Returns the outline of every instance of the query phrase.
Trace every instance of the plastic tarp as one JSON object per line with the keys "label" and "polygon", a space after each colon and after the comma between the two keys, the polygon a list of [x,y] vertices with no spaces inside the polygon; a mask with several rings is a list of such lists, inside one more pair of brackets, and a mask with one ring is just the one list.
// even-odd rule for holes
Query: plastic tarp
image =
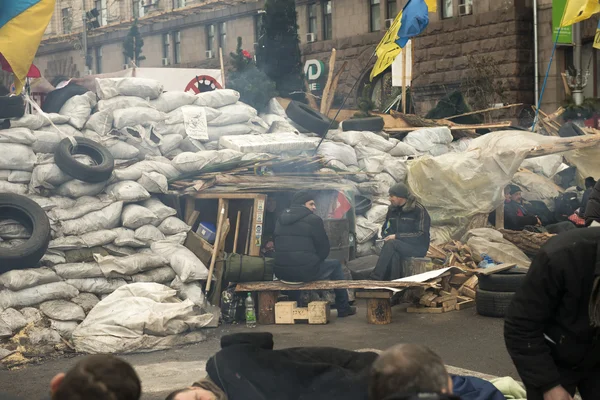
{"label": "plastic tarp", "polygon": [[555,205],[554,199],[563,193],[563,189],[554,183],[550,178],[525,170],[521,170],[514,175],[512,182],[521,188],[523,197],[526,201],[543,201],[550,211],[554,211]]}
{"label": "plastic tarp", "polygon": [[525,168],[537,174],[543,175],[551,179],[558,171],[561,166],[563,157],[559,154],[552,154],[546,156],[536,157],[524,160],[524,161],[520,167]]}
{"label": "plastic tarp", "polygon": [[468,244],[477,260],[481,259],[481,254],[488,254],[496,263],[515,263],[520,267],[529,267],[530,263],[530,259],[517,247],[503,237],[502,233],[494,229],[488,228],[471,229],[462,239],[461,241]]}
{"label": "plastic tarp", "polygon": [[597,161],[600,160],[600,145],[596,145],[596,146],[588,148],[575,150],[565,153],[565,157],[570,165],[577,167],[577,173],[579,180],[583,185],[584,178],[591,176],[597,179],[600,178],[600,163]]}
{"label": "plastic tarp", "polygon": [[189,300],[181,301],[177,298],[177,292],[163,284],[147,283],[135,283],[121,287],[98,303],[90,312],[84,321],[73,331],[72,340],[78,352],[95,354],[106,353],[126,353],[163,350],[176,345],[187,344],[201,341],[206,338],[199,332],[190,332],[206,326],[212,321],[213,314],[196,315],[193,302]]}

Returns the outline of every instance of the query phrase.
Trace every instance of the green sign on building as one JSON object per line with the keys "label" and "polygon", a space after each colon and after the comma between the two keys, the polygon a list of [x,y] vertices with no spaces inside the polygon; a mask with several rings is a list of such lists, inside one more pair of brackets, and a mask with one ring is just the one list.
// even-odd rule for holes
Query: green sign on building
{"label": "green sign on building", "polygon": [[[553,41],[556,40],[556,36],[558,32],[563,13],[566,6],[567,0],[552,0],[552,19],[553,37]],[[571,45],[573,44],[572,31],[572,26],[570,26],[561,28],[558,38],[558,44],[566,44]]]}

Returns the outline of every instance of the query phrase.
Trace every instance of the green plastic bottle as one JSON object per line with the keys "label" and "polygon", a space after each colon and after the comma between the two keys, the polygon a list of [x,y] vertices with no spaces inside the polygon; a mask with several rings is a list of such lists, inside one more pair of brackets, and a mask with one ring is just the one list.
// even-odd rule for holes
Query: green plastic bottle
{"label": "green plastic bottle", "polygon": [[245,306],[246,324],[247,328],[255,328],[256,326],[256,316],[253,298],[252,299],[251,293],[248,293],[248,296],[245,301]]}

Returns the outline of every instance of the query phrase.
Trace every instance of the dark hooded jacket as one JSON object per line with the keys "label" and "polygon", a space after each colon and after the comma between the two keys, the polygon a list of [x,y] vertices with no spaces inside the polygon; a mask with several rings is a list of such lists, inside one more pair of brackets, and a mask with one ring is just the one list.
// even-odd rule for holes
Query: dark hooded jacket
{"label": "dark hooded jacket", "polygon": [[382,229],[382,234],[383,238],[389,235],[395,235],[396,239],[413,246],[421,251],[425,256],[430,244],[430,228],[431,222],[430,217],[427,211],[414,197],[410,196],[406,204],[400,207],[391,206],[387,212],[386,219]]}
{"label": "dark hooded jacket", "polygon": [[510,201],[504,204],[504,208],[505,212],[504,221],[505,228],[511,230],[520,231],[524,229],[525,227],[530,225],[533,226],[537,225],[538,221],[536,216],[530,215],[525,206],[518,203],[514,201]]}
{"label": "dark hooded jacket", "polygon": [[525,385],[538,390],[547,391],[560,383],[560,369],[588,370],[600,365],[600,351],[599,330],[590,326],[589,304],[594,278],[600,271],[600,228],[589,228],[565,232],[550,239],[542,248],[534,260],[522,285],[515,295],[508,309],[505,321],[504,337],[508,351]]}
{"label": "dark hooded jacket", "polygon": [[361,353],[334,348],[307,347],[273,350],[274,343],[271,333],[246,333],[224,336],[221,340],[221,350],[208,360],[206,370],[209,378],[225,392],[230,400],[268,400],[272,399],[283,400],[353,400],[367,400],[368,376],[371,365],[379,355],[369,352]]}
{"label": "dark hooded jacket", "polygon": [[275,227],[275,263],[274,272],[278,279],[295,282],[309,282],[318,278],[319,264],[326,259],[330,251],[330,244],[322,219],[304,206],[296,205],[285,210],[279,217]]}
{"label": "dark hooded jacket", "polygon": [[600,179],[595,185],[592,190],[586,205],[585,210],[585,216],[586,226],[590,226],[593,221],[600,222]]}

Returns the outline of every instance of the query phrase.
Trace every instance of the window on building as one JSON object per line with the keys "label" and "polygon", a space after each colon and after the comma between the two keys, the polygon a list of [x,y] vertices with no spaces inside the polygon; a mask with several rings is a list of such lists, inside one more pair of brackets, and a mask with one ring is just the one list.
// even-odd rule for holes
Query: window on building
{"label": "window on building", "polygon": [[314,3],[307,6],[308,10],[308,33],[311,33],[316,34],[318,30],[317,23],[317,4]]}
{"label": "window on building", "polygon": [[186,6],[186,0],[173,0],[172,3],[172,7],[173,9],[182,8]]}
{"label": "window on building", "polygon": [[370,6],[369,15],[370,13],[370,32],[381,31],[381,21],[380,4],[380,0],[369,0]]}
{"label": "window on building", "polygon": [[135,18],[140,18],[144,16],[145,14],[145,10],[143,6],[143,1],[141,0],[133,0],[132,6],[134,19]]}
{"label": "window on building", "polygon": [[169,52],[170,40],[170,36],[167,32],[166,34],[163,34],[163,59],[169,59]]}
{"label": "window on building", "polygon": [[254,43],[258,43],[260,39],[262,26],[263,20],[263,14],[259,14],[254,17]]}
{"label": "window on building", "polygon": [[219,42],[219,47],[223,50],[221,51],[225,52],[226,46],[226,38],[227,40],[226,33],[226,22],[222,22],[218,24]]}
{"label": "window on building", "polygon": [[443,3],[442,8],[442,18],[449,18],[453,17],[454,14],[453,9],[453,0],[442,0]]}
{"label": "window on building", "polygon": [[173,49],[173,59],[175,64],[180,64],[181,62],[181,35],[180,31],[177,31],[173,33],[174,42]]}
{"label": "window on building", "polygon": [[472,14],[472,9],[473,1],[471,0],[458,0],[459,11],[459,15],[468,15]]}
{"label": "window on building", "polygon": [[102,47],[96,47],[95,50],[95,66],[96,74],[98,74],[102,73]]}
{"label": "window on building", "polygon": [[62,22],[63,30],[63,34],[70,34],[72,30],[72,23],[71,8],[63,8],[61,11]]}
{"label": "window on building", "polygon": [[98,17],[98,23],[101,25],[99,26],[103,26],[107,25],[108,18],[107,1],[108,0],[95,0],[95,2],[94,6],[97,10],[99,14]]}
{"label": "window on building", "polygon": [[397,16],[398,10],[397,4],[397,0],[387,0],[387,12],[386,19],[393,19]]}
{"label": "window on building", "polygon": [[323,40],[331,40],[333,35],[332,34],[332,0],[327,0],[322,2],[323,24]]}
{"label": "window on building", "polygon": [[[215,56],[215,25],[212,24],[207,26],[207,47],[206,45],[207,53],[207,58],[214,58]],[[209,55],[209,50],[210,52],[210,57],[208,57]]]}

